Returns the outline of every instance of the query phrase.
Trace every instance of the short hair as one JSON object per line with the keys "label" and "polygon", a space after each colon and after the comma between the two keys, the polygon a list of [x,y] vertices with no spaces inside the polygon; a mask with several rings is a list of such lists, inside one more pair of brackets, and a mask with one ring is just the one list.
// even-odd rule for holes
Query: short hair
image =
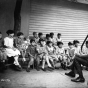
{"label": "short hair", "polygon": [[51,36],[50,35],[50,34],[46,34],[46,38]]}
{"label": "short hair", "polygon": [[73,43],[74,44],[79,43],[79,41],[78,40],[74,40]]}
{"label": "short hair", "polygon": [[86,41],[86,44],[88,44],[88,41]]}
{"label": "short hair", "polygon": [[24,34],[22,32],[18,32],[17,35],[18,37]]}
{"label": "short hair", "polygon": [[41,42],[46,40],[42,39],[39,39],[39,43],[41,43]]}
{"label": "short hair", "polygon": [[56,34],[59,36],[61,36],[61,33]]}
{"label": "short hair", "polygon": [[50,36],[54,35],[53,31],[52,33],[51,31]]}
{"label": "short hair", "polygon": [[73,43],[71,42],[69,42],[68,45],[73,45]]}
{"label": "short hair", "polygon": [[14,34],[14,31],[12,30],[7,30],[6,34],[7,32],[8,36],[10,34]]}
{"label": "short hair", "polygon": [[46,44],[48,45],[53,42],[50,41],[47,41]]}
{"label": "short hair", "polygon": [[39,33],[38,34],[39,37],[44,34],[41,32]]}
{"label": "short hair", "polygon": [[63,46],[63,42],[57,42],[57,46],[59,46],[61,43]]}
{"label": "short hair", "polygon": [[34,35],[38,32],[33,32],[33,36]]}
{"label": "short hair", "polygon": [[35,42],[35,41],[36,40],[32,39],[31,38],[30,43]]}

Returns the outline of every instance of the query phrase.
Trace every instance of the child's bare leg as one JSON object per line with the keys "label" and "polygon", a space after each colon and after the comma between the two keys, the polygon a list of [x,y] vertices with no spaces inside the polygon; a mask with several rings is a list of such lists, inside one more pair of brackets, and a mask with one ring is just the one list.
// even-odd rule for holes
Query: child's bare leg
{"label": "child's bare leg", "polygon": [[63,58],[63,69],[66,70],[67,70],[67,59],[65,58]]}
{"label": "child's bare leg", "polygon": [[45,56],[43,56],[42,67],[43,70],[45,67]]}
{"label": "child's bare leg", "polygon": [[24,61],[26,61],[25,56],[26,52],[25,54],[25,51],[22,51],[23,62]]}
{"label": "child's bare leg", "polygon": [[51,63],[54,68],[55,66],[54,61],[51,57],[50,59]]}
{"label": "child's bare leg", "polygon": [[18,61],[19,56],[15,56],[14,59],[14,64],[20,66],[20,65]]}
{"label": "child's bare leg", "polygon": [[34,58],[30,57],[30,62],[29,60],[28,66],[26,70],[28,72],[30,72],[30,66],[33,65],[34,61]]}
{"label": "child's bare leg", "polygon": [[19,56],[18,55],[14,57],[14,63],[16,67],[16,71],[17,70],[21,71],[22,70],[21,66],[18,61]]}
{"label": "child's bare leg", "polygon": [[40,69],[39,67],[40,63],[40,56],[37,56],[36,61],[36,66],[37,64],[36,68],[38,72]]}
{"label": "child's bare leg", "polygon": [[29,68],[32,64],[33,66],[34,59],[32,58],[30,58],[30,60],[28,64],[28,66]]}
{"label": "child's bare leg", "polygon": [[49,57],[47,56],[46,55],[46,60],[48,67],[52,67],[49,61]]}

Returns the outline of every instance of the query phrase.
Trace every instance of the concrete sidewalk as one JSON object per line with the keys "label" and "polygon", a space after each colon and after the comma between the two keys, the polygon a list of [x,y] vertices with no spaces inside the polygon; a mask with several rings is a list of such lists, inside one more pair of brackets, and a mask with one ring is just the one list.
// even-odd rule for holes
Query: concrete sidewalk
{"label": "concrete sidewalk", "polygon": [[44,72],[42,71],[30,70],[32,71],[28,73],[24,70],[21,72],[17,72],[10,69],[9,69],[3,74],[0,73],[0,80],[3,79],[8,79],[11,81],[0,81],[0,88],[88,88],[87,82],[88,80],[88,72],[84,70],[83,72],[84,74],[84,78],[85,76],[86,82],[84,83],[77,83],[71,82],[71,78],[64,75],[64,73],[69,71],[70,70],[65,71],[61,69],[52,71],[53,72],[48,71]]}

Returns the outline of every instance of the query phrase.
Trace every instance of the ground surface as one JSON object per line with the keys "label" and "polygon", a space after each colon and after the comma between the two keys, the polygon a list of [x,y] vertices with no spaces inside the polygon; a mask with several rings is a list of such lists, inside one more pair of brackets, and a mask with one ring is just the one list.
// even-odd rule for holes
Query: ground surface
{"label": "ground surface", "polygon": [[[10,69],[7,69],[9,70],[5,70],[7,71],[3,74],[0,73],[0,88],[88,88],[87,82],[88,80],[88,71],[83,70],[85,71],[83,71],[85,79],[86,79],[86,82],[84,83],[77,83],[71,82],[71,78],[64,75],[64,73],[69,71],[70,70],[65,71],[61,69],[57,70],[52,71],[54,72],[46,71],[47,72],[40,71],[32,70],[30,71],[32,72],[28,73],[24,70],[21,72],[17,72]],[[8,79],[11,81],[1,81],[1,79]]]}

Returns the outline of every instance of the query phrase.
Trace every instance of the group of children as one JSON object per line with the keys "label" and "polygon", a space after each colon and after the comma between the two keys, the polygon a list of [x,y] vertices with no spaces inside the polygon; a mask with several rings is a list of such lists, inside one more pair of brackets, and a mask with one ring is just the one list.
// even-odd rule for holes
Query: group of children
{"label": "group of children", "polygon": [[[80,54],[81,53],[80,48],[78,44],[79,44],[79,41],[77,40],[72,41],[74,42],[69,42],[68,44],[68,48],[64,48],[63,46],[63,42],[61,38],[61,34],[59,33],[58,32],[56,40],[54,37],[54,33],[51,32],[50,34],[46,34],[45,38],[42,33],[33,32],[33,36],[31,37],[27,36],[29,37],[25,38],[23,33],[22,32],[18,32],[17,34],[18,35],[14,37],[14,31],[12,30],[8,30],[7,33],[8,35],[9,36],[4,38],[4,42],[2,38],[2,34],[0,31],[0,63],[4,63],[8,56],[9,57],[13,57],[14,59],[14,63],[13,63],[15,67],[16,70],[20,71],[22,70],[22,66],[21,66],[19,61],[19,57],[21,57],[23,62],[28,62],[26,70],[28,72],[30,72],[30,69],[31,65],[35,65],[34,67],[39,71],[41,68],[44,71],[46,71],[46,67],[47,69],[47,70],[51,71],[55,69],[56,68],[57,68],[56,64],[61,64],[61,67],[65,70],[71,65],[73,61],[76,54]],[[30,60],[26,60],[27,57]],[[47,63],[47,67],[46,66]]]}

